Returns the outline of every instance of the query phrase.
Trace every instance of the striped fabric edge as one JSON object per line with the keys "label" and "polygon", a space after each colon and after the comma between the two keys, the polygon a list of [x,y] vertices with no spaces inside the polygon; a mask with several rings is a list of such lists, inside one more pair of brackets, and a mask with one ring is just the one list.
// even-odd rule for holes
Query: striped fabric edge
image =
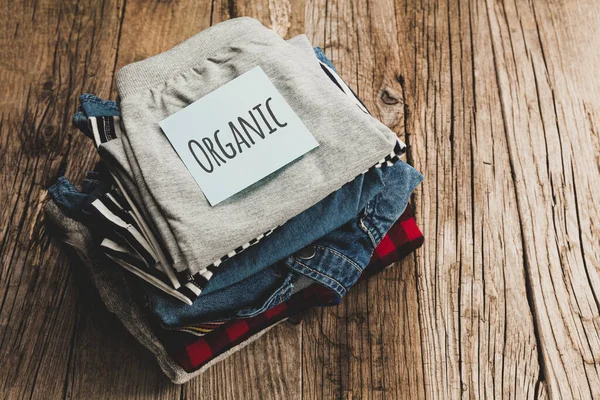
{"label": "striped fabric edge", "polygon": [[101,242],[100,247],[103,253],[114,262],[169,295],[189,305],[191,305],[199,293],[197,288],[190,283],[183,285],[176,289],[170,286],[168,279],[161,270],[153,268],[149,268],[143,260],[132,253],[129,245],[125,242],[120,243],[113,239],[105,238]]}
{"label": "striped fabric edge", "polygon": [[112,116],[108,117],[88,117],[88,125],[93,135],[93,140],[97,148],[102,144],[114,139],[121,137],[122,133],[120,126],[121,120],[120,116]]}
{"label": "striped fabric edge", "polygon": [[185,292],[180,289],[174,289],[164,282],[164,277],[160,271],[144,268],[144,264],[142,260],[137,260],[131,256],[127,248],[122,247],[117,243],[109,239],[104,239],[100,246],[106,256],[112,261],[121,267],[147,282],[169,295],[189,305],[192,305],[192,300],[187,296]]}
{"label": "striped fabric edge", "polygon": [[109,165],[108,167],[112,177],[126,201],[129,208],[133,216],[135,217],[142,234],[148,241],[153,249],[158,260],[157,265],[167,275],[172,286],[176,289],[182,286],[182,282],[177,276],[166,257],[156,238],[137,207],[126,191],[122,183]]}
{"label": "striped fabric edge", "polygon": [[343,92],[348,96],[354,99],[357,106],[365,113],[371,115],[371,114],[367,108],[364,104],[345,83],[334,70],[324,63],[319,60],[320,65],[325,73],[336,86]]}
{"label": "striped fabric edge", "polygon": [[125,221],[118,215],[113,212],[108,205],[110,202],[103,198],[99,198],[91,202],[92,212],[106,223],[128,243],[131,248],[144,260],[148,267],[154,268],[156,264],[156,259],[150,246],[141,233],[131,224]]}
{"label": "striped fabric edge", "polygon": [[[126,203],[127,209],[131,211],[131,215],[135,220],[141,232],[153,249],[158,261],[160,269],[168,276],[171,286],[176,289],[185,285],[180,280],[171,266],[159,243],[137,207],[129,195],[124,186],[113,169],[110,163],[106,163],[112,178]],[[121,118],[116,115],[111,117],[88,117],[88,125],[92,133],[95,146],[97,148],[102,144],[122,136],[121,123]]]}
{"label": "striped fabric edge", "polygon": [[169,277],[159,268],[151,247],[140,232],[136,228],[126,217],[131,217],[126,211],[120,208],[114,197],[108,193],[91,202],[92,212],[106,222],[124,243],[120,244],[108,238],[104,238],[101,247],[105,254],[109,255],[112,260],[119,259],[118,264],[128,269],[168,294],[178,293],[174,296],[190,305],[200,293],[200,289],[190,281],[176,288],[171,286]]}
{"label": "striped fabric edge", "polygon": [[[125,189],[124,186],[112,169],[110,163],[106,163],[112,178],[119,189],[126,203],[128,210],[130,210],[132,215],[144,236],[151,245],[161,264],[161,268],[169,277],[174,288],[181,286],[173,271],[168,266],[167,258],[163,254],[157,241],[151,233],[141,213],[137,208]],[[95,146],[97,148],[102,144],[114,139],[122,137],[121,120],[120,116],[107,116],[105,117],[88,117],[88,125],[92,133]],[[125,205],[121,204],[122,208]]]}

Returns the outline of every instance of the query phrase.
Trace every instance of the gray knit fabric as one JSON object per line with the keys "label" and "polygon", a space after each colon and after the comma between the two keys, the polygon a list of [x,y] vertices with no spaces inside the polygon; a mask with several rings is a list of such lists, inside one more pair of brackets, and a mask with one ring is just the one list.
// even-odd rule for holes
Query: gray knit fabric
{"label": "gray knit fabric", "polygon": [[98,292],[107,309],[117,317],[129,332],[137,340],[154,355],[161,369],[173,383],[181,384],[204,372],[208,368],[228,357],[260,337],[276,324],[259,332],[242,343],[222,354],[192,373],[188,373],[175,362],[169,355],[151,327],[139,302],[134,298],[125,278],[124,273],[118,266],[108,263],[99,263],[95,251],[90,230],[84,225],[71,219],[62,212],[54,202],[48,201],[45,206],[45,215],[48,223],[52,225],[54,235],[73,249],[86,267]]}
{"label": "gray knit fabric", "polygon": [[[103,157],[108,160],[122,148],[125,153],[146,212],[158,221],[163,220],[156,227],[176,269],[197,272],[244,243],[281,224],[310,207],[391,153],[396,142],[396,135],[382,124],[363,112],[324,75],[306,37],[299,37],[297,46],[288,43],[253,19],[241,18],[223,22],[200,33],[169,51],[122,68],[116,76],[125,131],[120,141],[115,139],[99,149]],[[157,123],[257,65],[261,67],[320,144],[318,148],[274,174],[216,206],[211,207]]]}

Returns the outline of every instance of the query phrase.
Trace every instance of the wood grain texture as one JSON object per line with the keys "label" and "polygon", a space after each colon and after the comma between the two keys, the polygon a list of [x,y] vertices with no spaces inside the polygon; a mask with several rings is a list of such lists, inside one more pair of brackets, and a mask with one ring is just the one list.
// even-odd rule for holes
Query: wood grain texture
{"label": "wood grain texture", "polygon": [[[369,0],[232,0],[170,1],[113,0],[84,2],[42,0],[0,4],[0,221],[0,392],[6,399],[91,398],[221,399],[440,398],[600,398],[600,206],[600,92],[596,77],[600,58],[600,6],[591,0]],[[98,160],[91,145],[69,125],[79,94],[87,92],[114,98],[114,72],[124,65],[161,52],[215,23],[237,16],[253,16],[287,38],[306,32],[313,44],[323,47],[343,77],[373,113],[409,144],[407,160],[426,176],[411,202],[426,238],[424,247],[386,272],[356,286],[337,308],[311,311],[300,325],[282,324],[246,348],[185,385],[174,386],[165,379],[151,357],[102,306],[80,266],[47,233],[41,212],[46,189],[61,173],[76,181]]]}

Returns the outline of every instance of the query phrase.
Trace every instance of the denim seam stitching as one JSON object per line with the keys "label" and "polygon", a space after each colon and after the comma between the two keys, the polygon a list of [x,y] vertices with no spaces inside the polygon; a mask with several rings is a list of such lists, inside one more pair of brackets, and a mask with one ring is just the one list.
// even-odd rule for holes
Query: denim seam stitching
{"label": "denim seam stitching", "polygon": [[362,273],[362,270],[358,264],[341,253],[337,251],[322,245],[315,245],[315,247],[320,248],[337,256],[343,259],[350,264],[360,273]]}
{"label": "denim seam stitching", "polygon": [[277,301],[276,298],[281,296],[281,292],[285,289],[282,288],[281,290],[276,292],[272,295],[264,302],[260,308],[252,310],[251,312],[247,312],[247,311],[243,314],[245,318],[246,317],[250,317],[256,315],[265,311],[270,308],[270,305],[274,302],[272,301]]}
{"label": "denim seam stitching", "polygon": [[335,282],[346,291],[346,287],[334,278],[324,274],[312,268],[297,260],[294,260],[294,261],[311,271],[325,278],[330,279]]}
{"label": "denim seam stitching", "polygon": [[239,311],[234,318],[228,319],[227,318],[222,320],[222,322],[226,322],[232,319],[239,318],[252,318],[252,317],[262,313],[271,307],[268,306],[272,303],[272,297],[271,297],[259,308],[257,308],[253,309],[249,307]]}
{"label": "denim seam stitching", "polygon": [[278,303],[282,303],[286,293],[287,285],[284,285],[279,292],[279,296]]}
{"label": "denim seam stitching", "polygon": [[246,311],[250,308],[246,308],[240,311],[237,315],[246,318],[250,318],[267,310],[271,308],[275,301],[279,304],[285,301],[286,294],[286,290],[290,287],[284,284],[284,287],[276,291],[264,302],[260,308],[256,309],[251,309],[251,312]]}
{"label": "denim seam stitching", "polygon": [[364,218],[360,218],[360,223],[368,235],[370,239],[373,246],[376,247],[377,247],[377,242],[373,234],[370,229],[369,229],[365,223]]}

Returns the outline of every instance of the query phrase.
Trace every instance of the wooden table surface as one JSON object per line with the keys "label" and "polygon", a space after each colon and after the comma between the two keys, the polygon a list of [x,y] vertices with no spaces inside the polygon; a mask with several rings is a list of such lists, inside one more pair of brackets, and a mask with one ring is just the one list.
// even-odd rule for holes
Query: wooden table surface
{"label": "wooden table surface", "polygon": [[[515,398],[600,398],[600,99],[598,74],[600,61],[600,7],[595,0],[236,0],[172,1],[110,0],[85,2],[40,0],[21,2],[2,1],[0,12],[0,393],[7,399],[34,398],[278,399]],[[255,17],[287,38],[304,33],[334,61],[342,75],[372,111],[410,145],[407,160],[426,176],[411,202],[427,241],[413,256],[366,283],[357,284],[338,308],[311,311],[300,325],[282,324],[253,344],[183,386],[172,385],[162,374],[152,356],[105,310],[78,262],[71,260],[46,228],[42,210],[47,188],[61,173],[78,182],[98,159],[92,145],[69,122],[82,92],[115,98],[114,74],[121,66],[161,52],[216,22],[242,15]]]}

